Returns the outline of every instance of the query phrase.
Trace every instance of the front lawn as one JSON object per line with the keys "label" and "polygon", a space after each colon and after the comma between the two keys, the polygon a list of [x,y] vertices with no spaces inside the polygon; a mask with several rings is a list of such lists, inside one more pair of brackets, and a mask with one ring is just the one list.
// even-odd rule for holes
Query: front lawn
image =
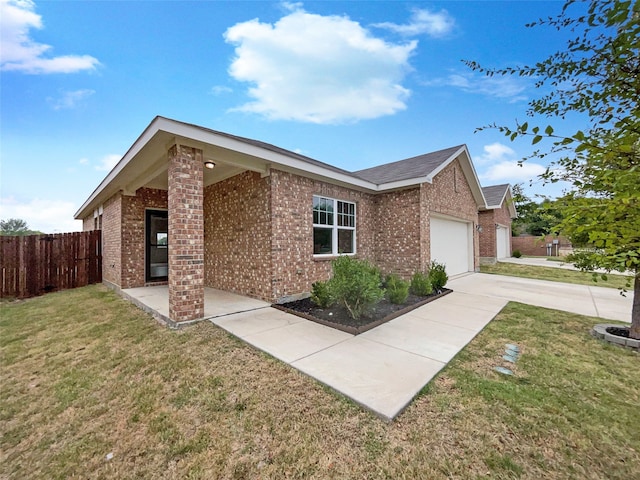
{"label": "front lawn", "polygon": [[[623,479],[640,477],[640,436],[637,407],[640,403],[639,354],[595,341],[587,332],[597,319],[512,303],[433,381],[395,422],[388,424],[290,367],[250,347],[208,322],[178,332],[170,331],[102,286],[92,286],[14,303],[0,303],[0,345],[2,360],[0,399],[0,478],[204,478],[208,479],[295,478],[470,478],[600,478]],[[516,377],[499,376],[492,368],[500,364],[505,343],[517,343],[523,352],[514,369]]]}
{"label": "front lawn", "polygon": [[483,265],[479,268],[481,273],[495,274],[561,282],[575,284],[604,287],[617,288],[633,288],[633,284],[627,285],[628,277],[617,274],[607,274],[607,281],[603,280],[599,274],[595,283],[592,274],[585,272],[554,267],[546,267],[526,265],[503,262],[499,262],[493,265]]}

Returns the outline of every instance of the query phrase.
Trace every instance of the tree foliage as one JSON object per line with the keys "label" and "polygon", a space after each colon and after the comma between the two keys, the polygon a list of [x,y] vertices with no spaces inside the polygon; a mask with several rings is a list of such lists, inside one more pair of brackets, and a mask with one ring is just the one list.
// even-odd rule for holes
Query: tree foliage
{"label": "tree foliage", "polygon": [[0,220],[0,235],[7,236],[23,236],[28,235],[39,234],[42,232],[30,230],[26,221],[21,219],[10,218],[6,220]]}
{"label": "tree foliage", "polygon": [[594,248],[576,255],[576,265],[585,270],[592,270],[598,267],[611,271],[630,271],[635,273],[631,336],[640,339],[640,106],[640,1],[592,0],[586,4],[569,0],[557,17],[538,20],[528,26],[546,26],[571,32],[572,36],[564,49],[533,65],[501,69],[487,69],[474,62],[465,62],[473,69],[491,75],[516,75],[535,78],[537,88],[544,92],[542,96],[529,102],[527,115],[538,120],[542,117],[555,118],[560,126],[567,115],[575,113],[587,119],[586,128],[573,132],[559,132],[551,125],[542,126],[517,122],[513,127],[493,125],[484,128],[496,128],[511,139],[527,136],[535,146],[545,139],[551,142],[550,148],[535,150],[530,157],[543,158],[550,155],[553,161],[542,176],[548,182],[567,181],[572,185],[571,191],[559,200],[563,218],[559,225],[562,233],[569,236],[583,235]]}

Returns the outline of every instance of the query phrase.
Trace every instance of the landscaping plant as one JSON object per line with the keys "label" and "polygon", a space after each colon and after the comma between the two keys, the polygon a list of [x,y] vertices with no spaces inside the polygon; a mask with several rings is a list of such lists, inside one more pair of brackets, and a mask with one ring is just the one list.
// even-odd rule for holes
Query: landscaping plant
{"label": "landscaping plant", "polygon": [[394,274],[387,276],[385,284],[387,296],[390,302],[394,304],[403,304],[407,300],[409,293],[409,282],[403,280],[397,275]]}
{"label": "landscaping plant", "polygon": [[341,256],[332,262],[333,275],[328,284],[330,295],[337,303],[345,307],[353,319],[358,319],[384,297],[385,292],[381,285],[381,278],[379,269],[366,260],[360,260],[347,256]]}
{"label": "landscaping plant", "polygon": [[428,274],[421,272],[416,272],[413,276],[411,280],[411,286],[410,284],[411,293],[418,296],[425,296],[430,295],[433,291],[433,287],[430,279]]}
{"label": "landscaping plant", "polygon": [[517,258],[521,258],[522,255],[520,251],[516,249],[512,253],[512,257]]}
{"label": "landscaping plant", "polygon": [[328,282],[324,281],[317,281],[312,284],[311,297],[312,302],[321,308],[327,308],[333,304],[334,302],[330,292]]}
{"label": "landscaping plant", "polygon": [[448,280],[448,276],[446,272],[445,265],[440,263],[436,261],[432,261],[429,273],[429,278],[431,282],[432,286],[435,291],[440,292],[446,284]]}

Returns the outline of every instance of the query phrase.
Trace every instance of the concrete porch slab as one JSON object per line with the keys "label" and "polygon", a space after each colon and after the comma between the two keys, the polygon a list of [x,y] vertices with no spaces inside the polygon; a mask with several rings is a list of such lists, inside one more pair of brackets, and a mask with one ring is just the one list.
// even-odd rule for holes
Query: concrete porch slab
{"label": "concrete porch slab", "polygon": [[[204,288],[204,319],[214,318],[240,312],[248,311],[271,306],[267,302],[220,290],[208,287]],[[156,314],[165,319],[169,318],[169,297],[167,285],[157,286],[142,287],[127,289],[123,289],[122,293],[144,309]]]}

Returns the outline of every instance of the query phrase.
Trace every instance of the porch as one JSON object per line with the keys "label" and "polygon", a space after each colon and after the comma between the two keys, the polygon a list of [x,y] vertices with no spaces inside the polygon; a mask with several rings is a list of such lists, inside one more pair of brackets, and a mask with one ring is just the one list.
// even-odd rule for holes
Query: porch
{"label": "porch", "polygon": [[171,319],[169,313],[169,289],[168,285],[141,287],[121,290],[122,295],[140,308],[172,327],[183,325],[206,319],[213,319],[233,314],[265,308],[271,306],[267,302],[221,290],[208,287],[204,287],[204,316],[200,319],[196,319],[191,322],[180,322],[179,324]]}

